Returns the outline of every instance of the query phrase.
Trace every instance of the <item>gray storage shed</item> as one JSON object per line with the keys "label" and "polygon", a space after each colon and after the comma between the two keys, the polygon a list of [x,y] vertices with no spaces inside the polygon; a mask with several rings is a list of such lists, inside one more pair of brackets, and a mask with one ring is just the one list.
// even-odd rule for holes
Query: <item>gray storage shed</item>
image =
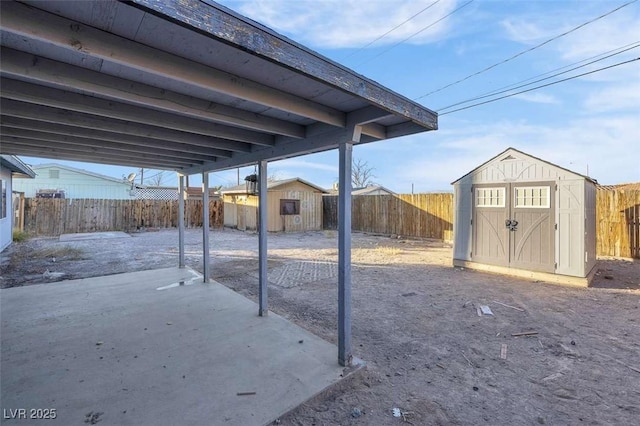
{"label": "gray storage shed", "polygon": [[454,265],[568,284],[587,285],[595,271],[596,259],[595,205],[596,201],[596,182],[590,178],[571,171],[512,148],[509,148],[452,183],[454,187],[454,240],[453,261]]}

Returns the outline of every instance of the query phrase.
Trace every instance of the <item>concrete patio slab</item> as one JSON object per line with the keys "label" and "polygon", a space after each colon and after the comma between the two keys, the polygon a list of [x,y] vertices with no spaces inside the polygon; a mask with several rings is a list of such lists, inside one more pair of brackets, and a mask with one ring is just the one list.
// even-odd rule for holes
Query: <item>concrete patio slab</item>
{"label": "concrete patio slab", "polygon": [[1,399],[3,423],[10,425],[39,423],[44,421],[17,419],[16,410],[25,409],[28,418],[32,409],[55,409],[55,418],[45,424],[80,425],[98,421],[102,425],[256,425],[267,424],[341,380],[346,371],[338,364],[336,347],[277,315],[258,317],[255,303],[217,283],[202,284],[193,270],[170,268],[1,290]]}
{"label": "concrete patio slab", "polygon": [[111,232],[101,232],[83,233],[79,233],[63,234],[59,236],[59,241],[63,242],[66,241],[80,241],[96,239],[102,239],[125,238],[132,238],[129,234],[119,231],[115,231]]}

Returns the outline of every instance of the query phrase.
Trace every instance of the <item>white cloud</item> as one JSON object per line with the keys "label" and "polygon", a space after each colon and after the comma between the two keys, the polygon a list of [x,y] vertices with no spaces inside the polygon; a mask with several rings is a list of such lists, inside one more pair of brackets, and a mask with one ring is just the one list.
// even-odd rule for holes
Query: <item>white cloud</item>
{"label": "white cloud", "polygon": [[[431,4],[434,0],[416,0],[412,1],[400,0],[369,1],[355,0],[293,1],[289,0],[253,0],[238,4],[237,11],[279,31],[294,35],[296,40],[306,44],[329,48],[360,47],[374,40]],[[442,0],[374,44],[377,46],[388,45],[404,40],[452,11],[456,6],[456,0]],[[448,29],[450,20],[446,19],[415,36],[407,43],[416,44],[429,43],[441,37]]]}
{"label": "white cloud", "polygon": [[391,173],[395,178],[396,186],[407,188],[413,181],[419,191],[448,188],[450,183],[510,146],[579,173],[585,173],[588,166],[590,175],[602,183],[617,183],[640,180],[640,145],[637,138],[640,133],[640,122],[637,115],[628,114],[613,118],[593,119],[580,119],[554,126],[505,121],[486,125],[466,126],[464,130],[443,132],[438,135],[440,140],[436,148],[412,152],[411,160],[404,162]]}
{"label": "white cloud", "polygon": [[[640,8],[636,5],[630,5],[603,18],[588,24],[566,35],[560,37],[541,48],[545,50],[558,52],[562,58],[568,61],[576,61],[627,45],[638,40],[640,35],[637,29],[640,18]],[[546,10],[540,13],[517,15],[504,19],[501,23],[508,39],[531,46],[536,45],[562,34],[614,9],[615,4],[608,2],[583,2],[579,8],[569,13],[561,13],[549,14]]]}
{"label": "white cloud", "polygon": [[560,103],[558,99],[553,96],[547,94],[539,93],[524,93],[514,96],[514,98],[522,100],[529,102],[547,104],[556,104]]}
{"label": "white cloud", "polygon": [[586,98],[584,102],[584,108],[592,113],[596,113],[617,111],[629,109],[637,112],[636,118],[640,121],[640,79],[636,81],[630,81],[623,85],[609,85],[601,89],[593,90]]}
{"label": "white cloud", "polygon": [[294,159],[287,159],[279,161],[274,163],[275,166],[281,169],[302,169],[306,170],[311,169],[325,171],[335,173],[337,176],[338,172],[338,167],[333,165],[324,164],[324,163],[315,162],[293,158]]}

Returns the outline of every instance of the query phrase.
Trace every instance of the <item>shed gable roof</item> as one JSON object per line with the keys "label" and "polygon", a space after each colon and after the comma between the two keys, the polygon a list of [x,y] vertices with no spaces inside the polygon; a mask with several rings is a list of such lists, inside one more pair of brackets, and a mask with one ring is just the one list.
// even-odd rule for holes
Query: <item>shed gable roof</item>
{"label": "shed gable roof", "polygon": [[550,162],[531,155],[511,147],[509,148],[483,163],[461,177],[450,183],[454,185],[465,178],[473,174],[492,163],[500,161],[506,161],[527,158],[529,161],[540,162],[559,169],[574,176],[583,178],[595,184],[598,182],[596,180],[588,176],[583,175]]}
{"label": "shed gable roof", "polygon": [[[269,181],[267,183],[267,190],[275,190],[290,183],[295,182],[299,182],[309,187],[314,190],[318,191],[322,193],[326,193],[326,190],[318,186],[303,179],[297,177],[295,178],[287,179],[283,180]],[[247,185],[243,184],[219,190],[221,194],[247,194],[246,186]]]}

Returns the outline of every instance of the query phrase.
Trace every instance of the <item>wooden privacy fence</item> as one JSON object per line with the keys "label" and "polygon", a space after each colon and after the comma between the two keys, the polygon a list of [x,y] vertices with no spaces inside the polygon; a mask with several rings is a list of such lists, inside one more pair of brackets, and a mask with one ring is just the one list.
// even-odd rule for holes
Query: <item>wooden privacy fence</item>
{"label": "wooden privacy fence", "polygon": [[640,259],[640,190],[598,190],[596,201],[597,235],[597,254],[600,255]]}
{"label": "wooden privacy fence", "polygon": [[[394,234],[414,237],[439,239],[449,241],[453,240],[453,194],[445,193],[436,193],[434,194],[368,195],[352,197],[352,229],[356,231],[386,234]],[[324,196],[323,201],[323,229],[337,229],[338,207],[338,196]]]}
{"label": "wooden privacy fence", "polygon": [[[55,236],[66,233],[74,233],[108,231],[122,231],[129,232],[143,227],[152,228],[164,228],[177,227],[178,221],[178,200],[117,200],[95,199],[46,199],[26,198],[25,203],[25,231],[31,235],[48,236]],[[185,200],[185,227],[202,227],[202,200]],[[223,206],[221,200],[210,200],[210,227],[219,228],[223,226]]]}
{"label": "wooden privacy fence", "polygon": [[[177,200],[157,200],[43,199],[25,198],[24,228],[30,235],[54,236],[66,233],[109,231],[132,231],[142,227],[164,228],[177,227]],[[354,196],[352,203],[352,229],[356,231],[446,240],[453,241],[453,194],[433,194]],[[597,233],[597,255],[633,258],[640,258],[640,190],[598,190],[596,203]],[[323,229],[337,229],[337,196],[324,196],[323,201]],[[202,227],[202,200],[185,200],[185,226],[190,227]],[[210,223],[213,228],[223,227],[223,203],[219,200],[210,200]]]}
{"label": "wooden privacy fence", "polygon": [[[352,229],[357,231],[386,234],[394,234],[412,237],[431,238],[453,241],[453,195],[446,193],[441,194],[391,195],[356,196],[352,197]],[[640,190],[598,190],[596,204],[596,224],[597,255],[631,258],[640,258]],[[324,196],[323,201],[323,229],[337,229],[338,205],[337,196]]]}

